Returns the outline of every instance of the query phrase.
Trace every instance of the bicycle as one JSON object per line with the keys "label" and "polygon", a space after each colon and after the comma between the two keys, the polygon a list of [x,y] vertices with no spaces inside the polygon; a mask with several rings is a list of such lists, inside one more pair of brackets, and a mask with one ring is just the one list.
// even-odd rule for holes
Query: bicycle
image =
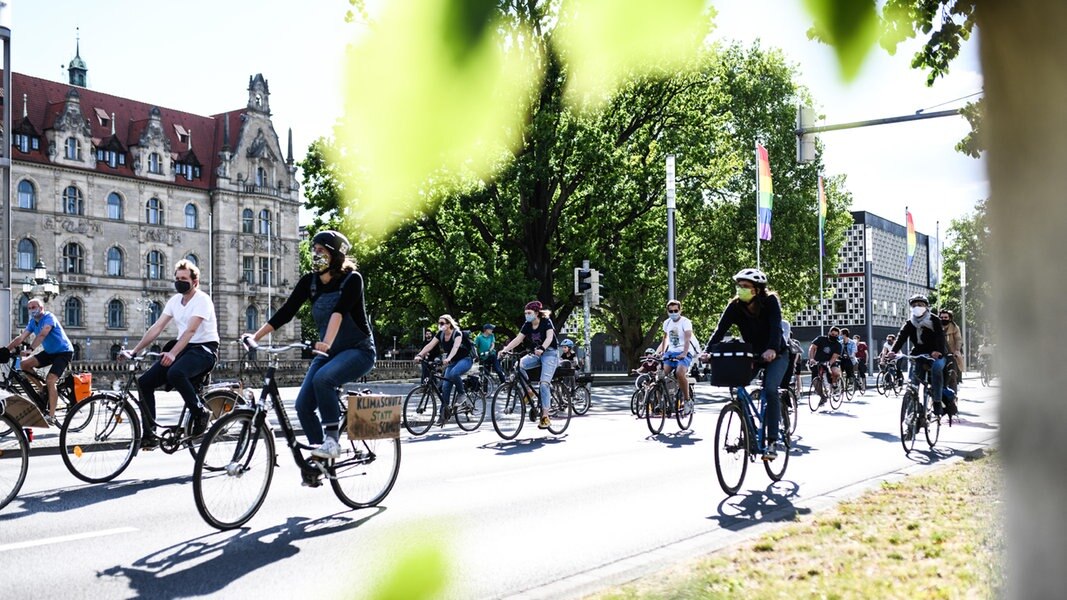
{"label": "bicycle", "polygon": [[[445,380],[442,373],[442,359],[436,358],[431,363],[432,367],[429,378],[409,392],[405,399],[403,407],[403,423],[406,430],[414,436],[424,435],[436,421],[438,406],[443,404],[441,386]],[[484,422],[486,402],[484,395],[459,394],[459,390],[454,388],[450,404],[451,416],[463,431],[474,431]]]}
{"label": "bicycle", "polygon": [[4,398],[0,398],[0,509],[2,509],[16,497],[25,481],[28,468],[29,442],[27,436],[18,422],[7,414],[7,405]]}
{"label": "bicycle", "polygon": [[844,393],[843,377],[839,377],[836,383],[831,383],[831,370],[828,363],[821,361],[812,366],[812,378],[808,393],[808,404],[811,411],[816,412],[828,400],[832,410],[838,410],[842,405]]}
{"label": "bicycle", "polygon": [[574,414],[581,416],[586,414],[591,406],[591,393],[588,386],[591,381],[591,375],[583,373],[578,373],[572,366],[568,367],[565,363],[570,361],[561,361],[560,365],[555,372],[551,383],[552,393],[561,395],[571,404]]}
{"label": "bicycle", "polygon": [[918,429],[922,427],[930,449],[934,448],[939,437],[940,427],[940,415],[934,406],[931,406],[930,398],[929,365],[934,359],[928,354],[920,355],[904,355],[909,361],[910,369],[921,368],[922,372],[919,378],[919,383],[922,387],[922,401],[919,400],[919,390],[917,385],[909,381],[902,400],[900,420],[900,440],[907,456],[913,450]]}
{"label": "bicycle", "polygon": [[880,363],[880,371],[876,379],[876,390],[881,394],[887,397],[890,392],[898,396],[904,385],[902,375],[897,368],[895,361],[886,362]]}
{"label": "bicycle", "polygon": [[635,389],[631,397],[631,411],[633,415],[640,419],[645,419],[645,413],[643,409],[647,406],[643,401],[646,387],[651,380],[659,366],[654,354],[644,354],[641,359],[641,364],[639,368],[630,372],[630,375],[636,376],[634,384]]}
{"label": "bicycle", "polygon": [[783,422],[788,423],[790,435],[794,435],[797,427],[799,402],[797,389],[799,389],[799,374],[793,374],[793,380],[780,386],[779,393],[782,409],[782,416]]}
{"label": "bicycle", "polygon": [[993,376],[992,361],[991,356],[979,356],[979,366],[981,383],[983,387],[990,387]]}
{"label": "bicycle", "polygon": [[[222,530],[239,527],[253,517],[263,504],[270,487],[277,458],[274,433],[267,416],[272,410],[305,484],[311,487],[319,487],[323,478],[327,479],[338,498],[349,508],[363,508],[378,505],[392,489],[398,476],[401,456],[399,437],[363,440],[349,438],[347,427],[340,430],[341,456],[336,459],[321,459],[302,453],[313,448],[297,441],[297,435],[281,397],[275,378],[277,355],[290,349],[311,348],[307,343],[295,343],[280,347],[261,345],[257,349],[271,354],[271,363],[267,368],[259,398],[253,405],[240,407],[219,419],[209,430],[200,446],[193,472],[193,495],[198,512],[209,525]],[[343,423],[347,422],[347,406],[339,399]]]}
{"label": "bicycle", "polygon": [[[531,420],[539,420],[542,410],[538,386],[531,385],[531,381],[538,381],[541,370],[540,365],[527,371],[525,377],[520,375],[521,365],[519,359],[527,353],[515,355],[513,363],[508,365],[506,382],[498,387],[493,397],[492,406],[492,420],[494,429],[501,438],[507,440],[514,439],[522,429],[526,416],[525,404],[529,404],[529,416]],[[574,408],[567,399],[557,394],[550,394],[549,416],[550,420],[549,432],[556,436],[564,433],[569,426]]]}
{"label": "bicycle", "polygon": [[[197,452],[194,442],[202,437],[203,433],[194,434],[191,416],[184,402],[177,423],[164,426],[153,417],[145,414],[145,408],[140,399],[132,393],[138,374],[146,361],[162,355],[154,351],[131,359],[126,380],[119,391],[100,390],[92,394],[69,411],[60,431],[59,443],[61,458],[68,469],[75,477],[90,483],[100,483],[112,480],[124,471],[140,450],[143,435],[140,415],[147,417],[153,428],[161,427],[159,448],[166,454],[172,454],[186,447],[194,458]],[[217,419],[243,403],[243,397],[230,389],[214,389],[204,393],[204,386],[209,373],[204,373],[192,381],[198,398],[212,419]],[[75,428],[74,423],[83,424]]]}
{"label": "bicycle", "polygon": [[[715,433],[715,460],[716,474],[721,488],[729,495],[735,495],[743,484],[749,462],[754,462],[757,454],[762,455],[767,450],[765,417],[766,411],[766,398],[762,385],[749,394],[745,386],[730,386],[730,400],[721,410]],[[765,470],[772,481],[781,481],[788,467],[792,424],[783,419],[779,426],[780,443],[784,450],[771,460],[764,460]],[[755,405],[754,395],[760,399],[758,411]],[[788,412],[782,411],[783,418],[788,419]]]}
{"label": "bicycle", "polygon": [[[0,388],[6,389],[25,398],[37,406],[43,415],[48,415],[49,401],[45,382],[35,373],[28,372],[16,367],[15,363],[18,359],[17,353],[11,353],[4,348],[0,347],[0,364],[7,368],[0,382]],[[57,382],[57,401],[56,408],[57,422],[49,425],[56,425],[63,422],[58,415],[68,412],[71,407],[76,405],[77,401],[74,389],[74,379],[68,367]],[[84,427],[86,423],[79,423],[77,427]],[[92,417],[90,413],[86,418]]]}
{"label": "bicycle", "polygon": [[[649,430],[653,435],[658,435],[662,430],[668,416],[674,416],[680,429],[684,431],[691,427],[695,407],[693,399],[695,395],[695,389],[692,383],[687,381],[689,388],[689,400],[683,403],[681,392],[673,367],[668,372],[662,368],[658,368],[646,386],[643,400],[646,423]],[[665,359],[657,356],[656,360],[661,366]]]}

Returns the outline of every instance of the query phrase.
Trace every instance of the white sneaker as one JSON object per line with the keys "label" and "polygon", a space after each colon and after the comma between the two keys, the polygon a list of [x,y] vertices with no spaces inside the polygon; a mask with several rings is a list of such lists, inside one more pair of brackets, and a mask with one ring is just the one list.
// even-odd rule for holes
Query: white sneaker
{"label": "white sneaker", "polygon": [[325,459],[335,459],[339,457],[341,449],[339,443],[331,437],[327,437],[325,441],[318,447],[311,452],[312,456]]}

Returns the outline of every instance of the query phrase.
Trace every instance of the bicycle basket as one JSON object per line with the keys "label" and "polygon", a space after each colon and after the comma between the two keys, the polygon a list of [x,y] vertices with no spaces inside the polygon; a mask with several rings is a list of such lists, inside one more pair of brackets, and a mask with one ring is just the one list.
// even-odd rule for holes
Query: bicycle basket
{"label": "bicycle basket", "polygon": [[752,380],[754,353],[751,345],[743,342],[727,342],[713,345],[709,353],[711,372],[711,385],[722,387],[737,387],[746,385]]}
{"label": "bicycle basket", "polygon": [[569,360],[561,360],[554,374],[554,377],[567,377],[574,376],[575,370],[573,361]]}

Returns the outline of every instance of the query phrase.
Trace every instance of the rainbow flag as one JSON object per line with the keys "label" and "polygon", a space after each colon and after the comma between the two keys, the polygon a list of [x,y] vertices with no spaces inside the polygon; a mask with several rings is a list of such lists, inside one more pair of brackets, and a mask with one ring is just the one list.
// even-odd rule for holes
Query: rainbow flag
{"label": "rainbow flag", "polygon": [[910,270],[914,258],[917,242],[915,229],[912,215],[913,214],[906,210],[907,240],[907,248],[906,269]]}
{"label": "rainbow flag", "polygon": [[758,228],[758,240],[768,240],[772,239],[771,224],[773,201],[773,193],[772,180],[768,152],[762,145],[757,144],[757,206]]}
{"label": "rainbow flag", "polygon": [[825,225],[827,213],[827,201],[824,188],[823,178],[820,176],[818,179],[818,191],[819,201],[818,230],[820,250],[820,257],[825,257],[825,244],[824,240],[825,230]]}

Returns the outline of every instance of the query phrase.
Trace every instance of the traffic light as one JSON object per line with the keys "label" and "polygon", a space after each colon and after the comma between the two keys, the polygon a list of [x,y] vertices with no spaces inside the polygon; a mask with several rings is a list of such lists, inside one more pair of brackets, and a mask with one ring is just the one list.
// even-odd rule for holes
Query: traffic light
{"label": "traffic light", "polygon": [[590,306],[595,307],[599,305],[600,301],[600,287],[599,272],[596,270],[592,270],[590,281],[591,286],[589,290],[590,298]]}
{"label": "traffic light", "polygon": [[574,291],[575,295],[581,294],[591,289],[592,285],[591,279],[594,272],[592,269],[584,269],[577,267],[573,270],[575,274],[574,279]]}
{"label": "traffic light", "polygon": [[815,133],[807,133],[806,131],[814,127],[815,117],[814,110],[810,107],[798,106],[797,117],[797,127],[796,131],[797,139],[797,164],[806,164],[815,160],[816,156],[815,137]]}

